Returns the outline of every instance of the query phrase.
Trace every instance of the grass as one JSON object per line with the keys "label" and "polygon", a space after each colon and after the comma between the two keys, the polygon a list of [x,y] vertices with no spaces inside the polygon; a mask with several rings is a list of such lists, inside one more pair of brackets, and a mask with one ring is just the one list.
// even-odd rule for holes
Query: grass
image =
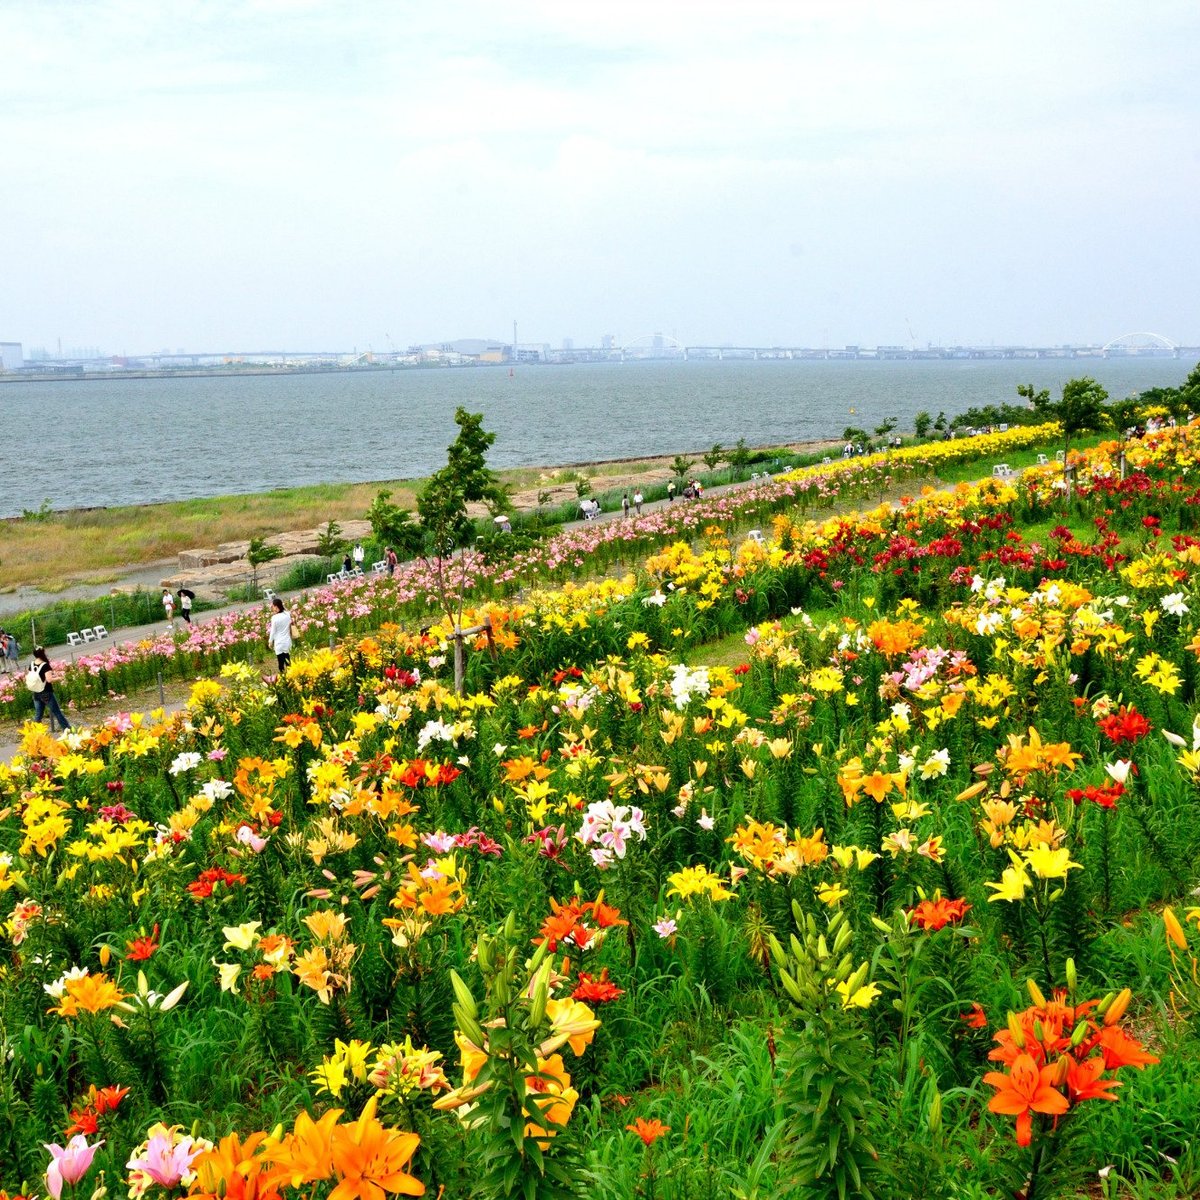
{"label": "grass", "polygon": [[[53,593],[81,580],[104,584],[119,578],[113,571],[175,557],[182,551],[317,526],[328,521],[361,520],[380,489],[391,490],[393,503],[414,510],[416,494],[424,479],[356,483],[332,483],[165,503],[43,513],[4,521],[0,541],[0,568],[6,589],[29,585]],[[605,462],[565,468],[526,467],[496,472],[503,484],[515,492],[551,487],[583,478],[594,479],[661,471],[672,462],[670,457],[649,457],[625,462]],[[564,520],[578,517],[577,501],[573,497],[563,508]],[[786,451],[771,449],[757,452],[758,457],[788,456]]]}
{"label": "grass", "polygon": [[409,480],[389,483],[329,484],[292,488],[259,494],[235,495],[151,505],[135,505],[54,513],[35,519],[13,519],[4,523],[0,561],[7,587],[36,586],[47,591],[61,590],[71,580],[88,579],[100,583],[112,581],[114,569],[162,560],[189,549],[315,526],[330,520],[361,519],[380,488],[390,488],[395,502],[413,508],[416,484]]}

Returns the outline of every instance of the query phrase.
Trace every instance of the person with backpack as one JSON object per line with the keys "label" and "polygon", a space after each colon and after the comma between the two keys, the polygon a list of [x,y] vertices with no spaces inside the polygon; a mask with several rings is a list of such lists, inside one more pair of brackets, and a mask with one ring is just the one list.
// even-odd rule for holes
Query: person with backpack
{"label": "person with backpack", "polygon": [[53,733],[55,720],[63,731],[72,727],[64,714],[55,695],[53,685],[49,678],[53,669],[43,646],[36,647],[30,667],[25,678],[26,685],[33,695],[35,712],[34,719],[38,722],[42,721],[44,713],[49,709],[50,717],[50,728]]}

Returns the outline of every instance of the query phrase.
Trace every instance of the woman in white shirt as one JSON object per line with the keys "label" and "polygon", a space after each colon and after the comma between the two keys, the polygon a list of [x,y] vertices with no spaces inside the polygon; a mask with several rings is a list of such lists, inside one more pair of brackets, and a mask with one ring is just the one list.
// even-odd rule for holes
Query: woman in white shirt
{"label": "woman in white shirt", "polygon": [[282,599],[277,596],[272,598],[272,605],[275,610],[270,620],[267,640],[268,644],[277,656],[278,668],[281,675],[285,672],[290,662],[290,653],[292,646],[291,615],[285,609]]}

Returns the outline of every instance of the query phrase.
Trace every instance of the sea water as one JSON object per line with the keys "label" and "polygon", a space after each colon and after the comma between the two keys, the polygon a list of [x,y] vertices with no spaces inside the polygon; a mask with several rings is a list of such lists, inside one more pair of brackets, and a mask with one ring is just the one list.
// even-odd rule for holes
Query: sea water
{"label": "sea water", "polygon": [[870,429],[891,417],[906,431],[917,411],[957,413],[970,407],[1018,401],[1017,384],[1048,388],[1056,398],[1065,380],[1090,374],[1116,398],[1156,386],[1178,386],[1194,364],[1168,357],[1103,360],[951,361],[722,361],[518,366],[510,377],[507,366],[125,380],[27,381],[0,384],[0,517],[49,504],[54,509],[139,503],[268,490],[300,484],[420,477],[444,464],[457,406],[484,413],[484,427],[497,435],[488,460],[492,466],[553,465],[703,450],[744,438],[749,446],[840,437],[847,425]]}

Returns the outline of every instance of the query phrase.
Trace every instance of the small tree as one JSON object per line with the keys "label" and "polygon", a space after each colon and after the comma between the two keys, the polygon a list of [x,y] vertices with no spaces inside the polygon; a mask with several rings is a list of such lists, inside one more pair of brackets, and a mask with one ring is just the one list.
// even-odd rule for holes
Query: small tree
{"label": "small tree", "polygon": [[507,497],[493,472],[486,466],[486,453],[496,436],[482,428],[483,414],[471,414],[459,406],[454,418],[460,432],[448,449],[447,465],[433,474],[418,494],[417,505],[425,537],[425,559],[430,563],[443,609],[454,627],[455,689],[461,689],[464,650],[461,625],[465,591],[466,559],[461,560],[462,573],[455,607],[447,582],[445,564],[458,546],[464,544],[475,528],[467,510],[468,503],[485,503],[493,514],[506,503]]}
{"label": "small tree", "polygon": [[688,459],[681,455],[677,455],[671,465],[672,475],[678,478],[681,484],[686,478],[694,464],[693,460]]}
{"label": "small tree", "polygon": [[875,435],[881,439],[888,437],[895,429],[898,421],[894,418],[887,418],[882,423],[875,427]]}
{"label": "small tree", "polygon": [[345,553],[348,543],[342,536],[342,528],[338,522],[330,520],[326,525],[324,530],[318,533],[317,544],[317,550],[321,557],[332,560]]}
{"label": "small tree", "polygon": [[738,439],[734,448],[727,456],[727,461],[736,473],[741,474],[747,470],[751,461],[752,453],[746,444],[744,437]]}
{"label": "small tree", "polygon": [[938,415],[933,424],[934,431],[940,434],[944,434],[947,428],[947,418],[944,411],[939,411]]}
{"label": "small tree", "polygon": [[1111,401],[1106,410],[1107,416],[1118,436],[1124,441],[1126,435],[1126,431],[1138,424],[1141,418],[1142,405],[1140,399],[1132,396],[1121,400]]}
{"label": "small tree", "polygon": [[709,451],[703,454],[703,460],[707,468],[711,471],[715,471],[720,463],[725,457],[724,449],[720,443],[715,443]]}
{"label": "small tree", "polygon": [[264,537],[260,536],[250,539],[246,557],[252,569],[252,587],[256,592],[258,588],[258,567],[277,559],[282,556],[282,549],[277,545],[268,543]]}
{"label": "small tree", "polygon": [[1040,414],[1059,423],[1064,434],[1064,473],[1072,439],[1082,433],[1103,428],[1106,418],[1104,405],[1108,398],[1106,390],[1092,378],[1086,378],[1069,380],[1063,387],[1061,400],[1052,402],[1047,389],[1035,393],[1031,384],[1017,386],[1018,394],[1026,398]]}
{"label": "small tree", "polygon": [[424,538],[423,529],[413,521],[411,512],[390,502],[391,492],[383,489],[377,494],[366,514],[371,524],[375,539],[384,546],[391,546],[400,558],[408,558],[420,552]]}
{"label": "small tree", "polygon": [[928,436],[933,420],[930,414],[926,411],[922,410],[915,415],[913,422],[914,431],[917,438],[924,441]]}

